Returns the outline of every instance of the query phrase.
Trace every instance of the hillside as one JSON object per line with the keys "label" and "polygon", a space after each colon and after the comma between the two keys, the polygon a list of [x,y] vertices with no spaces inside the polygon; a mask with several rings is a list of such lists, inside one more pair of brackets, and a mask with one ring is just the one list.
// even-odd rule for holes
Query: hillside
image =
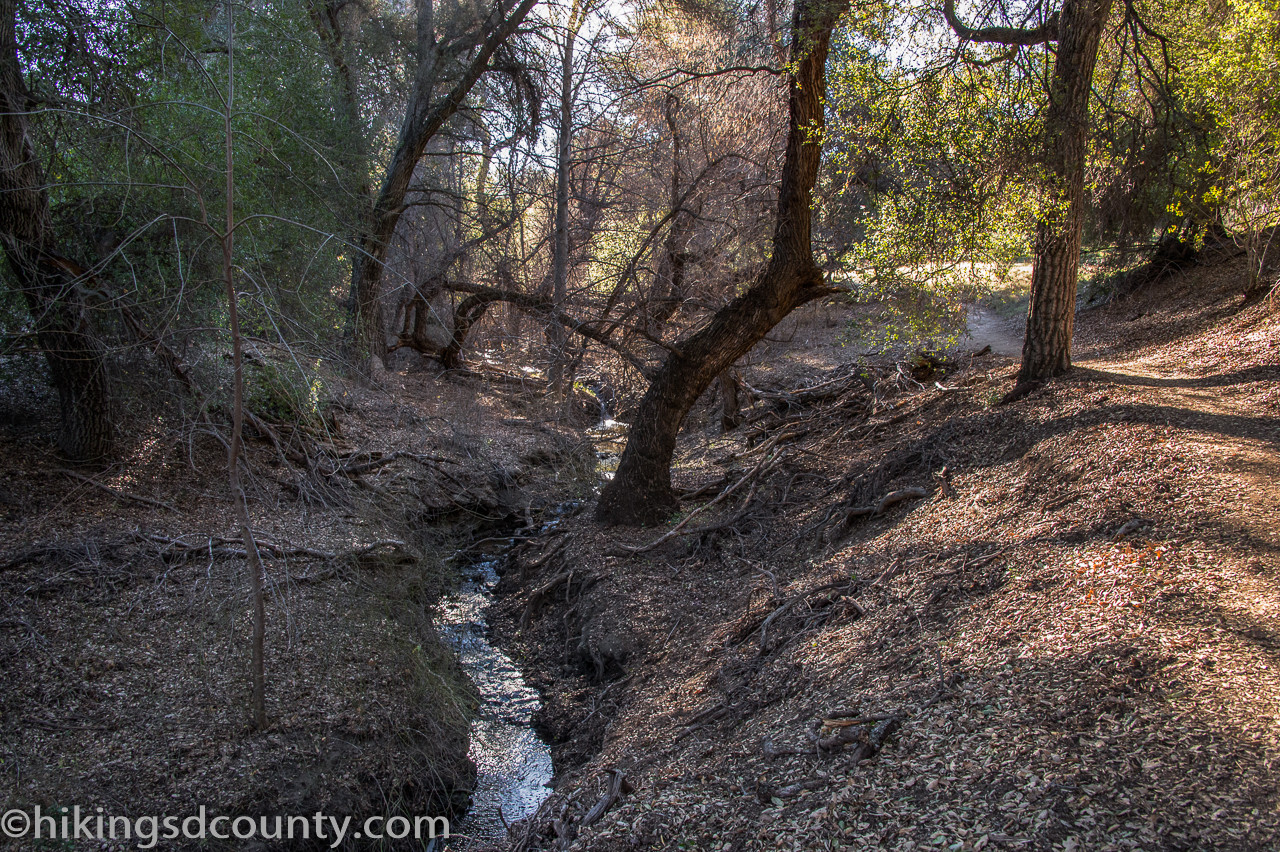
{"label": "hillside", "polygon": [[671,527],[617,533],[580,516],[564,521],[554,537],[524,546],[508,569],[499,635],[528,661],[548,703],[539,720],[557,758],[558,786],[535,820],[516,828],[515,849],[1090,849],[1265,849],[1280,843],[1280,418],[1280,318],[1265,305],[1239,311],[1238,266],[1205,267],[1078,317],[1077,367],[1070,375],[1007,407],[993,405],[1010,384],[1014,363],[1004,356],[956,354],[938,371],[930,364],[860,368],[815,308],[793,321],[790,330],[804,345],[773,343],[746,372],[759,397],[747,426],[723,438],[713,424],[686,427],[675,475],[689,511],[731,492],[656,546]]}
{"label": "hillside", "polygon": [[[973,339],[946,356],[892,360],[844,344],[849,309],[834,302],[811,305],[783,324],[747,359],[745,424],[724,436],[711,393],[684,429],[675,473],[686,511],[658,529],[602,528],[589,519],[592,441],[604,475],[616,464],[617,430],[550,424],[536,387],[494,361],[446,373],[411,358],[376,388],[333,380],[332,437],[305,466],[289,456],[306,443],[255,432],[250,470],[255,529],[268,548],[268,730],[246,726],[247,601],[223,473],[223,446],[195,420],[140,409],[125,463],[100,471],[62,469],[46,444],[47,421],[11,421],[4,432],[1,658],[5,795],[26,803],[100,802],[127,813],[214,812],[460,813],[475,776],[465,726],[478,716],[506,719],[500,700],[466,680],[437,624],[444,600],[475,560],[497,558],[502,577],[488,623],[494,641],[543,695],[534,724],[553,749],[556,791],[502,843],[503,814],[486,826],[488,849],[1267,849],[1280,837],[1276,774],[1280,732],[1280,490],[1280,318],[1269,303],[1239,310],[1237,266],[1194,269],[1155,289],[1079,314],[1076,371],[1016,403],[998,406],[1016,364],[984,349],[995,338],[1004,351],[1014,322],[991,314]],[[576,419],[591,422],[593,400],[582,397]]]}

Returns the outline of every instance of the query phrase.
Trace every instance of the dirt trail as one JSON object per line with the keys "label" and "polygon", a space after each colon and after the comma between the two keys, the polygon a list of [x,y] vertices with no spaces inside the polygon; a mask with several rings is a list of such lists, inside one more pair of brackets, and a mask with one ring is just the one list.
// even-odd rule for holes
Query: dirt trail
{"label": "dirt trail", "polygon": [[991,310],[981,306],[975,306],[970,309],[967,322],[969,335],[976,350],[988,346],[995,355],[1017,358],[1021,355],[1023,339],[1021,324],[1016,320],[1003,318]]}
{"label": "dirt trail", "polygon": [[1121,360],[1094,359],[1077,364],[1079,371],[1094,380],[1124,387],[1130,399],[1150,408],[1147,416],[1162,416],[1169,426],[1190,430],[1183,439],[1210,464],[1210,476],[1201,481],[1209,500],[1230,508],[1231,519],[1258,541],[1280,548],[1280,420],[1247,391],[1253,382],[1280,380],[1280,366],[1258,365],[1248,369],[1214,374],[1198,374],[1160,354],[1150,357]]}
{"label": "dirt trail", "polygon": [[[1235,505],[1234,519],[1258,539],[1280,547],[1280,421],[1274,420],[1274,413],[1240,390],[1259,380],[1280,380],[1280,367],[1255,366],[1250,369],[1211,373],[1190,368],[1200,353],[1188,352],[1175,356],[1166,349],[1134,358],[1095,358],[1077,362],[1078,372],[1095,381],[1125,386],[1134,401],[1164,413],[1167,424],[1185,427],[1197,433],[1185,439],[1194,442],[1199,452],[1214,462],[1214,474],[1206,484],[1222,502]],[[1019,358],[1023,343],[1020,324],[982,306],[972,307],[968,319],[968,331],[975,347],[989,346],[994,355]]]}

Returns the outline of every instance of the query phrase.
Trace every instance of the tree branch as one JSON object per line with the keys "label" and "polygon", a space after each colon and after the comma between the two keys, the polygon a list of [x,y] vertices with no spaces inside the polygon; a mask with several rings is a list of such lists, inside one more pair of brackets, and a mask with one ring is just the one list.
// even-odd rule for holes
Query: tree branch
{"label": "tree branch", "polygon": [[951,29],[962,39],[969,42],[1028,46],[1041,44],[1057,40],[1060,14],[1056,11],[1040,26],[1028,29],[1015,27],[995,26],[972,28],[960,20],[956,13],[954,0],[943,0],[943,14]]}

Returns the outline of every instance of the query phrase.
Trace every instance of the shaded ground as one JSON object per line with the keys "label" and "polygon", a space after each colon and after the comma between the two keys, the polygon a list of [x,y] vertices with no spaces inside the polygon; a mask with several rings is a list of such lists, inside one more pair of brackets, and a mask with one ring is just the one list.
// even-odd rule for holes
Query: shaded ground
{"label": "shaded ground", "polygon": [[[690,511],[741,478],[743,486],[665,543],[648,548],[666,528],[617,533],[580,520],[563,543],[534,544],[509,576],[504,635],[532,664],[549,703],[541,721],[553,741],[561,783],[539,818],[516,833],[515,848],[632,849],[1271,849],[1280,843],[1280,537],[1280,319],[1267,305],[1237,313],[1239,270],[1226,267],[1188,273],[1157,291],[1080,315],[1079,370],[1014,405],[991,407],[1013,378],[1013,360],[994,356],[962,361],[942,375],[914,365],[876,365],[869,384],[855,374],[856,360],[809,358],[810,373],[766,359],[747,376],[764,393],[740,433],[725,438],[696,424],[684,435],[676,482],[703,495],[687,502]],[[584,819],[617,769],[634,785],[596,821]],[[874,755],[886,716],[896,728]],[[620,552],[616,540],[647,550]]]}
{"label": "shaded ground", "polygon": [[[79,805],[115,816],[217,814],[443,815],[464,807],[476,771],[466,758],[475,694],[433,624],[440,599],[458,580],[449,559],[479,524],[577,494],[583,453],[568,433],[521,418],[527,400],[516,386],[410,370],[391,376],[388,388],[336,387],[330,440],[312,443],[281,429],[278,447],[261,434],[251,444],[251,510],[258,539],[267,544],[267,729],[256,733],[248,725],[250,603],[225,477],[225,450],[205,424],[165,412],[135,412],[123,461],[110,469],[63,472],[49,445],[50,423],[10,421],[0,437],[0,797],[6,809]],[[243,844],[192,844],[193,848],[245,848]],[[304,448],[313,454],[301,464],[293,457]],[[25,411],[55,410],[23,401]],[[32,849],[29,838],[5,848]],[[106,848],[137,848],[124,840]]]}

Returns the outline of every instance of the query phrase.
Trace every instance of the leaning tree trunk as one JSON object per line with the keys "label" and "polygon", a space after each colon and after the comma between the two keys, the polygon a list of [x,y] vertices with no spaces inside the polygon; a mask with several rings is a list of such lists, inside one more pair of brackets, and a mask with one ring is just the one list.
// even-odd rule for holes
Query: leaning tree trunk
{"label": "leaning tree trunk", "polygon": [[355,355],[384,360],[388,350],[386,330],[381,310],[382,274],[391,240],[404,210],[413,174],[431,139],[458,110],[475,84],[488,69],[495,52],[515,31],[538,0],[497,0],[477,37],[473,53],[452,87],[433,100],[448,53],[456,49],[456,43],[439,43],[436,38],[433,0],[417,0],[417,66],[412,90],[396,146],[379,192],[365,214],[357,252],[353,261],[352,292]]}
{"label": "leaning tree trunk", "polygon": [[105,458],[112,450],[113,424],[103,346],[91,331],[82,295],[83,278],[76,273],[77,266],[56,253],[45,180],[30,141],[26,119],[30,99],[18,65],[15,22],[16,0],[0,0],[0,240],[35,326],[38,342],[47,360],[54,385],[60,397],[61,429],[57,442],[64,453],[80,462]]}
{"label": "leaning tree trunk", "polygon": [[1011,397],[1020,395],[1037,383],[1066,372],[1071,366],[1071,349],[1082,235],[1089,95],[1102,31],[1111,11],[1112,0],[1064,0],[1058,31],[1058,48],[1051,77],[1048,109],[1044,131],[1044,166],[1046,174],[1046,210],[1037,224],[1034,246],[1034,264],[1021,370]]}
{"label": "leaning tree trunk", "polygon": [[797,0],[793,17],[791,56],[796,68],[790,82],[788,140],[780,187],[771,261],[749,290],[718,311],[707,325],[677,345],[654,377],[639,406],[616,476],[602,491],[595,518],[607,523],[635,524],[659,522],[679,508],[669,473],[679,428],[695,401],[714,379],[737,360],[795,308],[830,291],[811,255],[811,201],[821,156],[825,92],[825,66],[832,28],[848,4],[842,0]]}

